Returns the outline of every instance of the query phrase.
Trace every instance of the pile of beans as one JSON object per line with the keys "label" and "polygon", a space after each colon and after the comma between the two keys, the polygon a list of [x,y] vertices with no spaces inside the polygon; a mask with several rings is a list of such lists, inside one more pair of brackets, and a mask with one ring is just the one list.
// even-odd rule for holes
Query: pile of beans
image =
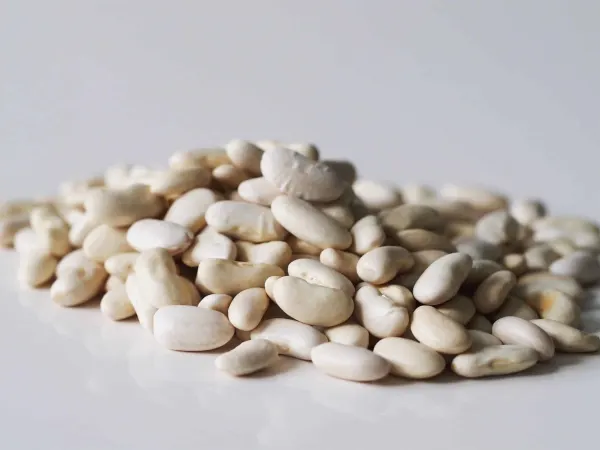
{"label": "pile of beans", "polygon": [[224,147],[174,153],[166,170],[124,166],[110,167],[102,177],[61,184],[58,197],[44,201],[15,201],[0,205],[0,245],[14,247],[20,256],[18,278],[25,287],[50,286],[50,296],[55,303],[70,308],[100,297],[100,311],[115,322],[133,317],[163,346],[174,351],[197,352],[217,349],[235,339],[240,345],[216,358],[216,368],[237,376],[250,374],[276,363],[280,355],[307,360],[328,375],[354,381],[373,381],[391,375],[416,379],[432,378],[448,368],[464,378],[503,375],[525,370],[562,352],[596,352],[600,347],[600,337],[580,331],[580,304],[585,288],[600,280],[600,232],[596,223],[573,217],[547,215],[543,204],[532,200],[514,201],[489,190],[446,184],[437,191],[418,185],[399,187],[358,178],[350,163],[321,161],[315,145],[233,140]]}

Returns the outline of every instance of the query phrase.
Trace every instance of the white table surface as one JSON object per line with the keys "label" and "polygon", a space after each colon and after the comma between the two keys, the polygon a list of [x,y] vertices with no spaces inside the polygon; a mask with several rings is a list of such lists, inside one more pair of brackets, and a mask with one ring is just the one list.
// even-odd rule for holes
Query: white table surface
{"label": "white table surface", "polygon": [[[525,0],[520,2],[364,1],[293,2],[289,1],[145,1],[7,0],[0,3],[0,198],[53,195],[60,180],[83,178],[115,162],[128,161],[160,166],[174,150],[222,143],[233,137],[256,139],[272,137],[318,142],[326,158],[350,158],[364,176],[401,183],[458,181],[489,185],[516,196],[542,196],[554,211],[598,218],[600,118],[599,96],[600,4],[592,1]],[[16,254],[0,253],[0,449],[278,449],[391,447],[408,449],[517,450],[593,448],[598,435],[597,406],[600,402],[600,356],[565,356],[519,376],[470,382],[449,376],[418,384],[391,378],[381,384],[356,384],[332,379],[316,372],[310,364],[285,358],[279,367],[257,377],[236,380],[214,370],[214,354],[182,354],[162,350],[135,322],[111,323],[92,305],[67,310],[52,304],[46,291],[22,291],[16,284]],[[600,331],[600,302],[584,303],[586,328]]]}

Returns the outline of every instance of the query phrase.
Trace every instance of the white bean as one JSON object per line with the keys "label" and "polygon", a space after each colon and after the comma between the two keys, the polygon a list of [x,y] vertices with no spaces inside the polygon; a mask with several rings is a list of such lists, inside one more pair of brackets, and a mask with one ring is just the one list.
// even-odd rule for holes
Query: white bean
{"label": "white bean", "polygon": [[83,242],[83,250],[86,256],[92,260],[98,262],[103,263],[111,257],[118,254],[132,251],[132,247],[128,244],[125,231],[113,228],[107,225],[100,225],[92,230],[86,237]]}
{"label": "white bean", "polygon": [[260,339],[254,339],[242,343],[232,350],[223,354],[216,358],[215,363],[216,367],[220,370],[235,376],[242,376],[251,374],[262,370],[275,363],[278,359],[278,353],[277,346],[268,340]]}
{"label": "white bean", "polygon": [[404,230],[413,229],[437,230],[443,223],[440,214],[435,209],[424,205],[410,204],[406,204],[389,209],[380,212],[379,216],[384,228],[393,234]]}
{"label": "white bean", "polygon": [[378,380],[387,376],[390,371],[390,364],[383,358],[364,348],[329,342],[318,346],[312,349],[311,354],[313,363],[318,369],[331,376],[352,381],[360,381],[362,382]]}
{"label": "white bean", "polygon": [[168,251],[172,255],[176,255],[181,253],[187,249],[191,245],[194,238],[193,234],[186,228],[177,224],[165,221],[153,219],[143,219],[133,224],[127,232],[127,243],[134,249],[140,252],[155,248],[162,248]]}
{"label": "white bean", "polygon": [[372,351],[387,360],[391,365],[391,374],[394,375],[414,379],[425,379],[434,377],[441,373],[445,367],[445,361],[443,357],[435,351],[427,346],[409,339],[398,337],[390,337],[379,340]]}
{"label": "white bean", "polygon": [[496,321],[493,325],[492,334],[497,337],[505,344],[516,344],[526,346],[532,348],[538,352],[541,361],[545,361],[550,359],[554,356],[555,348],[552,340],[546,332],[529,321],[516,317],[505,317]]}
{"label": "white bean", "polygon": [[53,276],[58,263],[57,258],[43,250],[37,249],[30,249],[20,254],[17,277],[20,283],[25,286],[33,287],[37,287],[49,281]]}
{"label": "white bean", "polygon": [[352,188],[354,193],[369,210],[377,211],[397,206],[402,202],[401,196],[397,189],[389,185],[382,183],[363,179],[359,179],[353,183]]}
{"label": "white bean", "polygon": [[354,283],[358,282],[359,279],[356,268],[359,258],[358,256],[352,253],[329,248],[323,250],[320,254],[320,262],[325,265],[337,271]]}
{"label": "white bean", "polygon": [[403,247],[412,252],[416,252],[426,250],[439,250],[447,252],[455,252],[456,248],[448,238],[444,236],[428,230],[420,229],[410,229],[397,232],[395,237],[398,244]]}
{"label": "white bean", "polygon": [[245,331],[250,331],[258,326],[267,310],[269,303],[269,299],[266,294],[265,289],[257,287],[248,289],[241,292],[235,296],[229,306],[227,314],[230,322],[235,328]]}
{"label": "white bean", "polygon": [[436,308],[439,312],[461,324],[466,325],[473,317],[476,311],[475,305],[471,299],[462,295],[456,295],[451,299]]}
{"label": "white bean", "polygon": [[557,351],[572,353],[595,352],[600,349],[600,337],[594,334],[585,333],[575,328],[565,324],[548,319],[536,319],[531,322],[543,330],[552,338]]}
{"label": "white bean", "polygon": [[150,185],[150,190],[153,194],[160,195],[168,199],[174,199],[194,189],[207,187],[211,181],[211,175],[210,171],[204,168],[198,167],[197,168],[177,169],[173,169],[158,173],[153,179]]}
{"label": "white bean", "polygon": [[401,247],[393,246],[386,246],[371,250],[360,258],[357,264],[357,274],[363,280],[370,283],[381,284],[385,283],[391,280],[399,273],[406,272],[411,269],[414,264],[414,260],[410,252]]}
{"label": "white bean", "polygon": [[225,147],[227,155],[233,164],[237,167],[254,175],[260,175],[261,171],[260,166],[261,159],[264,153],[262,149],[248,141],[237,139],[233,139]]}
{"label": "white bean", "polygon": [[354,284],[340,273],[317,261],[309,259],[297,259],[288,265],[287,269],[288,275],[295,277],[300,278],[309,283],[340,290],[352,297],[355,292]]}
{"label": "white bean", "polygon": [[199,302],[198,307],[210,309],[220,312],[227,316],[229,307],[233,299],[230,295],[224,294],[211,294],[206,296]]}
{"label": "white bean", "polygon": [[446,316],[430,306],[425,305],[419,307],[414,311],[410,330],[417,340],[423,344],[441,353],[450,354],[458,354],[467,350],[471,345],[471,339],[464,326]]}
{"label": "white bean", "polygon": [[107,258],[104,263],[104,267],[108,274],[116,276],[122,280],[125,281],[128,275],[132,272],[139,253],[135,252],[127,252],[125,253],[119,253]]}
{"label": "white bean", "polygon": [[516,278],[514,274],[507,270],[503,270],[493,273],[488,277],[479,285],[474,294],[473,299],[477,311],[483,314],[489,314],[499,309],[502,305],[511,289],[516,285]]}
{"label": "white bean", "polygon": [[124,284],[118,287],[110,290],[102,297],[100,304],[100,309],[103,314],[112,320],[117,321],[126,319],[135,315],[135,310],[129,299]]}
{"label": "white bean", "polygon": [[507,211],[495,211],[487,214],[480,219],[476,225],[476,235],[478,238],[496,245],[502,245],[510,243],[516,240],[519,232],[519,224]]}
{"label": "white bean", "polygon": [[242,241],[236,242],[237,252],[236,260],[246,262],[270,264],[276,265],[282,268],[286,268],[292,258],[292,250],[286,242],[280,241],[275,241],[258,244]]}
{"label": "white bean", "polygon": [[467,277],[470,271],[472,263],[471,257],[467,255],[459,253],[453,253],[444,256],[433,262],[423,273],[419,278],[414,287],[413,292],[414,298],[424,304],[433,305],[439,305],[451,299],[458,291],[463,282]]}
{"label": "white bean", "polygon": [[204,259],[199,263],[196,284],[203,293],[211,293],[235,295],[244,290],[255,287],[264,287],[266,279],[272,276],[284,276],[283,270],[277,266],[269,264],[260,264],[237,262],[220,259]]}
{"label": "white bean", "polygon": [[389,298],[382,294],[373,286],[366,284],[360,286],[355,296],[355,315],[358,322],[362,325],[374,336],[380,338],[401,336],[407,329],[410,319],[410,315],[408,309],[402,306],[398,306]]}
{"label": "white bean", "polygon": [[349,322],[325,329],[324,332],[330,342],[333,342],[346,345],[352,345],[360,347],[367,348],[369,344],[369,332],[361,325],[354,323],[347,323]]}
{"label": "white bean", "polygon": [[527,304],[543,319],[549,319],[573,326],[577,326],[579,323],[581,311],[579,306],[573,298],[558,290],[549,289],[533,293],[526,298]]}
{"label": "white bean", "polygon": [[166,214],[164,220],[168,222],[174,223],[186,228],[193,233],[200,231],[206,224],[205,215],[208,208],[215,203],[222,200],[222,196],[206,188],[198,188],[187,192],[173,202]]}
{"label": "white bean", "polygon": [[587,285],[595,283],[600,279],[600,262],[594,253],[582,250],[574,252],[555,261],[550,265],[549,270],[554,274],[572,277],[577,281],[583,285]]}
{"label": "white bean", "polygon": [[233,241],[226,236],[218,232],[211,227],[207,227],[198,234],[189,248],[182,254],[182,260],[188,267],[197,267],[201,261],[208,259],[217,259],[234,260],[237,255],[237,248]]}
{"label": "white bean", "polygon": [[260,177],[243,181],[239,185],[237,191],[241,199],[242,199],[250,203],[254,203],[265,206],[270,206],[276,197],[282,194],[277,188],[264,177]]}
{"label": "white bean", "polygon": [[483,348],[475,352],[459,355],[454,358],[451,365],[452,370],[457,374],[464,377],[473,378],[489,376],[504,375],[519,372],[527,369],[535,365],[538,360],[538,356],[535,350],[523,345],[496,345]]}

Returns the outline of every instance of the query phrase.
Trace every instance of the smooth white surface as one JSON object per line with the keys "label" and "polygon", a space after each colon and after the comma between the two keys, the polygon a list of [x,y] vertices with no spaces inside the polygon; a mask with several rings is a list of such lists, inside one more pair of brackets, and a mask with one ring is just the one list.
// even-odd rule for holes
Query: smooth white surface
{"label": "smooth white surface", "polygon": [[[364,176],[398,183],[464,181],[491,185],[514,195],[535,195],[547,200],[552,210],[600,218],[597,206],[600,123],[599,90],[600,4],[594,1],[528,0],[516,2],[445,1],[225,1],[8,0],[0,2],[0,198],[53,195],[60,180],[84,177],[120,160],[163,166],[172,151],[202,145],[222,144],[234,137],[254,139],[276,137],[317,142],[326,158],[352,158]],[[597,436],[600,356],[567,356],[518,377],[464,382],[450,376],[429,382],[412,383],[391,378],[382,385],[363,385],[327,378],[306,363],[284,358],[276,377],[231,378],[214,370],[212,354],[180,354],[162,350],[136,322],[111,323],[93,306],[65,310],[51,303],[47,292],[21,292],[16,285],[16,256],[1,254],[0,259],[0,443],[6,449],[253,449],[364,448],[379,445],[410,449],[495,449],[560,450],[573,447],[592,448]],[[599,307],[588,304],[585,323],[591,329],[600,329]]]}

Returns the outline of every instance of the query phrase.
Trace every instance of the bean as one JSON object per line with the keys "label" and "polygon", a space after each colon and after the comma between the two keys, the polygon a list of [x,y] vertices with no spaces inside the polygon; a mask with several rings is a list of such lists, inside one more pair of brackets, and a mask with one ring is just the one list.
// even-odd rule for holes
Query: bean
{"label": "bean", "polygon": [[260,148],[251,142],[238,139],[233,139],[225,147],[226,153],[232,164],[240,169],[248,172],[254,175],[260,175],[261,171],[260,166],[261,161],[264,151]]}
{"label": "bean", "polygon": [[374,249],[383,246],[386,236],[377,216],[370,216],[365,216],[354,224],[351,229],[352,237],[353,241],[352,242],[351,251],[360,255],[366,254]]}
{"label": "bean", "polygon": [[263,288],[251,288],[241,292],[235,296],[230,304],[227,312],[230,323],[236,328],[245,331],[250,331],[258,326],[267,310],[269,303],[269,299]]}
{"label": "bean", "polygon": [[194,234],[205,227],[206,223],[205,217],[207,209],[213,204],[221,200],[221,196],[209,189],[203,188],[199,188],[188,191],[178,198],[172,203],[165,216],[164,220],[181,226],[186,228]]}
{"label": "bean", "polygon": [[518,297],[513,295],[508,295],[507,299],[500,308],[494,313],[494,320],[498,320],[503,317],[512,316],[519,317],[526,320],[538,319],[538,315],[535,310],[531,308],[528,304]]}
{"label": "bean", "polygon": [[242,181],[239,185],[237,191],[241,199],[242,199],[250,203],[254,203],[265,206],[270,206],[276,197],[282,194],[280,190],[263,177],[259,177]]}
{"label": "bean", "polygon": [[182,260],[188,267],[198,267],[202,260],[215,259],[234,260],[237,255],[237,247],[231,239],[215,230],[211,227],[205,227],[196,237],[188,249],[182,254]]}
{"label": "bean", "polygon": [[396,282],[410,289],[413,288],[418,279],[431,264],[443,256],[447,255],[447,253],[439,250],[424,250],[422,251],[411,253],[415,262],[412,268],[407,272],[398,275],[395,279]]}
{"label": "bean", "polygon": [[195,168],[179,169],[173,169],[160,173],[154,178],[150,184],[150,190],[153,194],[160,195],[168,199],[174,199],[194,189],[207,187],[211,181],[211,175],[210,171],[202,167]]}
{"label": "bean", "polygon": [[196,284],[202,292],[222,294],[235,295],[247,289],[255,287],[264,287],[266,279],[272,276],[284,276],[283,270],[277,266],[269,264],[260,264],[237,262],[220,259],[205,259],[199,262]]}
{"label": "bean", "polygon": [[473,317],[476,311],[475,305],[471,299],[462,295],[458,295],[436,308],[438,312],[443,314],[459,323],[466,325]]}
{"label": "bean", "polygon": [[439,305],[449,300],[456,295],[461,285],[468,275],[472,264],[472,260],[470,256],[459,253],[453,253],[443,256],[435,261],[424,271],[415,284],[413,291],[414,298],[424,304],[433,305]]}
{"label": "bean", "polygon": [[428,230],[420,229],[410,229],[401,231],[396,234],[396,240],[400,246],[401,246],[412,252],[416,252],[426,250],[439,250],[447,252],[455,252],[456,248],[447,237]]}
{"label": "bean", "polygon": [[595,283],[600,279],[600,262],[594,253],[587,251],[576,251],[553,262],[549,268],[550,272],[559,275],[568,276],[573,278],[583,285],[587,285]]}
{"label": "bean", "polygon": [[552,339],[555,345],[557,351],[569,353],[597,352],[600,348],[600,337],[596,335],[585,333],[575,328],[565,324],[548,319],[536,319],[531,322],[546,332]]}
{"label": "bean", "polygon": [[242,376],[254,373],[264,369],[274,364],[278,359],[278,351],[276,345],[267,340],[261,339],[256,339],[243,342],[234,349],[221,355],[215,360],[215,364],[218,369],[235,376]]}
{"label": "bean", "polygon": [[496,245],[506,245],[516,240],[519,232],[519,224],[507,211],[495,211],[487,214],[478,221],[476,225],[476,235],[478,238]]}
{"label": "bean", "polygon": [[517,344],[532,348],[538,353],[541,361],[545,361],[550,359],[554,356],[555,348],[552,340],[546,332],[529,321],[516,317],[505,317],[496,321],[493,325],[492,334],[497,337],[505,344]]}
{"label": "bean", "polygon": [[477,187],[446,184],[440,189],[439,194],[444,198],[448,200],[464,202],[472,206],[478,210],[489,212],[506,208],[507,204],[507,200],[504,196],[489,190]]}
{"label": "bean", "polygon": [[482,331],[488,333],[492,333],[492,323],[484,316],[480,314],[476,313],[473,317],[467,324],[467,328],[470,330],[475,330]]}
{"label": "bean", "polygon": [[533,293],[525,299],[527,303],[542,319],[551,319],[568,325],[577,326],[579,323],[581,313],[580,308],[573,298],[562,292],[557,290],[548,289]]}
{"label": "bean", "polygon": [[317,261],[309,259],[298,259],[290,263],[287,269],[288,275],[295,277],[300,278],[309,283],[340,290],[352,297],[355,292],[354,285],[345,276],[338,272]]}
{"label": "bean", "polygon": [[394,246],[384,246],[372,250],[361,257],[357,264],[357,273],[360,278],[365,281],[376,284],[383,284],[393,279],[399,273],[409,271],[414,264],[414,260],[411,254],[405,248]]}
{"label": "bean", "polygon": [[275,241],[258,244],[242,241],[236,242],[237,252],[236,260],[244,262],[259,263],[276,265],[282,268],[287,267],[291,259],[292,254],[292,250],[286,242],[279,241]]}
{"label": "bean", "polygon": [[523,345],[495,345],[482,348],[476,352],[459,355],[454,358],[451,365],[452,371],[463,377],[472,378],[510,374],[523,371],[535,365],[538,360],[538,356],[535,350]]}
{"label": "bean", "polygon": [[389,337],[380,340],[374,347],[373,352],[387,360],[391,366],[391,374],[394,375],[414,379],[425,379],[434,377],[441,373],[445,367],[445,361],[443,357],[435,351],[427,346],[409,339],[398,337]]}
{"label": "bean", "polygon": [[117,321],[126,319],[135,315],[135,310],[129,299],[124,284],[118,287],[110,290],[102,297],[100,304],[100,309],[103,314],[112,320]]}
{"label": "bean", "polygon": [[233,299],[230,295],[224,294],[211,294],[206,296],[199,302],[198,307],[210,309],[221,312],[222,314],[227,315],[229,307]]}
{"label": "bean", "polygon": [[514,274],[507,270],[503,270],[494,273],[484,280],[476,289],[473,299],[477,311],[483,314],[488,314],[493,312],[501,307],[511,289],[516,285],[516,278]]}
{"label": "bean", "polygon": [[410,229],[416,229],[435,230],[439,229],[443,222],[441,216],[435,209],[425,205],[409,204],[405,204],[389,209],[384,210],[379,213],[379,217],[383,226],[389,233],[393,234]]}
{"label": "bean", "polygon": [[417,308],[414,312],[410,329],[417,340],[423,344],[441,353],[450,354],[458,354],[467,350],[471,345],[471,339],[464,326],[446,316],[430,306],[425,305]]}
{"label": "bean", "polygon": [[320,254],[320,262],[325,265],[337,271],[354,283],[358,282],[359,278],[356,269],[359,258],[356,254],[330,248],[329,248],[323,250]]}
{"label": "bean", "polygon": [[469,350],[470,353],[475,352],[481,349],[486,347],[498,345],[502,345],[502,341],[496,337],[489,333],[482,331],[469,329],[471,330],[466,330],[471,338],[472,344]]}
{"label": "bean", "polygon": [[324,332],[330,342],[333,342],[346,345],[350,345],[367,348],[369,343],[369,333],[367,329],[356,323],[347,323],[349,322],[325,329]]}
{"label": "bean", "polygon": [[369,210],[376,211],[393,207],[399,205],[402,201],[400,193],[393,187],[386,184],[368,180],[358,179],[352,186],[353,192]]}
{"label": "bean", "polygon": [[406,330],[409,324],[410,318],[408,309],[402,306],[395,305],[393,301],[381,293],[373,286],[367,284],[359,287],[355,297],[355,316],[359,323],[363,326],[374,336],[379,338],[401,336]]}
{"label": "bean", "polygon": [[530,225],[537,220],[546,214],[546,208],[542,203],[536,200],[519,200],[511,202],[510,212],[511,216],[515,218],[521,225]]}
{"label": "bean", "polygon": [[390,371],[390,364],[383,358],[364,348],[329,342],[318,346],[312,349],[311,356],[313,363],[318,369],[331,376],[352,381],[358,381],[362,382],[378,380],[387,376]]}

